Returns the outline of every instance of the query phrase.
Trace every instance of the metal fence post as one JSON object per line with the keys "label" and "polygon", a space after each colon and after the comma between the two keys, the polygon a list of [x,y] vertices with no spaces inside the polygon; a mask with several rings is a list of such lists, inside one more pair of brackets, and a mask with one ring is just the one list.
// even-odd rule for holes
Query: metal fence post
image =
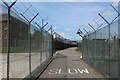
{"label": "metal fence post", "polygon": [[120,16],[120,12],[118,11],[110,4],[111,6],[118,14],[111,22],[108,22],[99,12],[98,15],[108,24],[109,30],[109,43],[108,41],[109,45],[108,49],[109,53],[109,77],[110,75],[110,35],[111,37],[110,32],[110,25]]}
{"label": "metal fence post", "polygon": [[53,44],[52,46],[53,42],[52,40],[53,36],[52,38],[53,29],[51,24],[51,34],[50,38],[52,39],[50,39],[51,45],[51,58],[53,55]]}
{"label": "metal fence post", "polygon": [[35,21],[35,23],[40,29],[41,33],[40,34],[40,39],[41,37],[40,42],[41,45],[40,50],[40,66],[42,63],[42,54],[41,56],[42,52],[42,31],[41,26],[37,23]]}
{"label": "metal fence post", "polygon": [[48,30],[47,32],[51,30],[51,33],[49,45],[50,43],[51,42],[52,47],[51,48],[51,52],[50,50],[51,54],[51,58],[52,57],[53,51],[52,52],[53,47],[52,49],[53,46],[52,43],[53,45],[52,40],[52,24],[51,26]]}
{"label": "metal fence post", "polygon": [[25,19],[26,19],[29,24],[28,23],[29,31],[29,67],[30,79],[31,77],[31,30],[30,32],[31,26],[31,22],[40,14],[38,13],[29,21],[22,13],[21,16]]}
{"label": "metal fence post", "polygon": [[[43,43],[43,29],[48,25],[48,21],[44,26],[44,19],[42,19],[42,23],[41,34],[41,46],[43,46],[44,46]],[[41,48],[41,61],[40,59],[41,62],[42,63],[42,47]],[[41,66],[43,65],[41,63]]]}
{"label": "metal fence post", "polygon": [[95,49],[95,54],[94,56],[95,60],[94,58],[95,62],[95,65],[93,66],[96,66],[96,31],[94,27],[89,23],[87,24],[94,30],[95,34],[95,47],[94,45]]}
{"label": "metal fence post", "polygon": [[56,36],[56,32],[52,31],[53,32],[52,35],[52,54],[53,52],[52,57],[55,52],[55,38],[54,37]]}
{"label": "metal fence post", "polygon": [[[119,18],[118,21],[118,43],[120,48],[119,39],[120,41],[120,28],[119,21],[120,17],[119,19],[120,13],[120,5],[119,7],[120,3],[120,0],[118,3],[118,11],[111,3],[110,5],[116,12],[117,14],[118,12],[118,16],[115,17],[111,23],[113,22],[118,18]],[[118,78],[120,79],[120,67],[119,69],[120,66],[120,62],[118,58]],[[119,59],[120,55],[120,51],[119,49],[118,57]]]}
{"label": "metal fence post", "polygon": [[[120,20],[118,20],[118,39],[119,49],[120,49]],[[119,74],[118,78],[120,79],[120,50],[119,50],[118,57],[119,58],[118,61],[119,61],[118,64],[118,76]],[[118,3],[118,12],[120,12],[120,0]],[[120,15],[118,18],[120,19]]]}
{"label": "metal fence post", "polygon": [[10,6],[3,0],[1,1],[7,6],[8,10],[8,24],[7,22],[8,28],[8,36],[7,45],[8,49],[7,54],[7,80],[9,80],[9,73],[10,61],[10,46],[11,42],[9,41],[11,41],[10,36],[11,26],[10,15],[11,9],[13,6],[17,1],[17,0],[14,1]]}
{"label": "metal fence post", "polygon": [[100,13],[98,14],[108,25],[109,33],[108,31],[109,35],[108,33],[109,38],[107,39],[109,39],[108,42],[108,52],[109,56],[108,54],[109,58],[109,61],[108,59],[109,63],[109,78],[110,76],[110,24]]}

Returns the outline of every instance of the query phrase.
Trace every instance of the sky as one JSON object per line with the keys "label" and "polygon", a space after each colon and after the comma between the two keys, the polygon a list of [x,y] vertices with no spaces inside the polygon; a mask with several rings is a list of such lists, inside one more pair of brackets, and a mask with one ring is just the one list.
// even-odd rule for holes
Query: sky
{"label": "sky", "polygon": [[[98,15],[98,13],[105,9],[107,8],[105,7],[110,7],[110,3],[112,3],[112,0],[109,0],[109,3],[107,0],[103,0],[105,1],[103,2],[100,0],[38,0],[40,1],[34,0],[37,2],[30,2],[35,10],[34,12],[33,10],[34,15],[36,12],[39,12],[39,15],[40,19],[45,18],[43,19],[47,18],[46,23],[47,21],[50,23],[48,24],[53,26],[53,30],[58,33],[62,36],[68,39],[77,40],[81,39],[79,35],[76,34],[77,30],[79,29],[83,30],[83,28],[86,28],[87,31],[93,30],[91,28],[87,27],[86,27],[88,23],[92,23],[90,22],[97,17],[97,18],[101,18]],[[107,15],[111,16],[113,14],[112,11],[113,10],[106,10],[106,13],[103,13],[103,15]],[[23,10],[23,12],[25,11],[20,4],[17,3],[16,5],[22,10]],[[26,7],[29,7],[29,4],[27,3],[25,3]],[[50,27],[49,26],[45,28],[46,30]],[[83,31],[84,33],[86,32],[84,31]],[[97,28],[96,25],[95,27]],[[28,0],[30,1],[32,0]]]}
{"label": "sky", "polygon": [[[17,1],[28,2],[26,1],[35,2],[116,2],[120,1],[120,0],[19,0]],[[10,0],[13,1],[15,0]],[[8,0],[6,0],[6,1],[7,1]]]}
{"label": "sky", "polygon": [[88,25],[86,24],[90,21],[97,15],[98,11],[100,11],[101,8],[105,8],[102,6],[106,6],[108,4],[104,3],[39,3],[38,5],[36,4],[32,4],[39,7],[40,12],[41,16],[45,17],[48,16],[49,18],[49,23],[53,25],[53,27],[54,31],[55,31],[64,37],[71,39],[79,39],[79,35],[76,34],[77,31],[80,27],[81,29],[86,26],[83,25]]}

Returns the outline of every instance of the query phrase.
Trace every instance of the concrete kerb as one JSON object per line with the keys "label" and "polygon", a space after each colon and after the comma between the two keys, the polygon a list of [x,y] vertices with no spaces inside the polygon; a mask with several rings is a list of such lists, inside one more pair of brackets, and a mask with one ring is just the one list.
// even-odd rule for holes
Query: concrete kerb
{"label": "concrete kerb", "polygon": [[56,51],[55,55],[54,53],[52,58],[55,59],[57,54],[60,52],[58,51]]}

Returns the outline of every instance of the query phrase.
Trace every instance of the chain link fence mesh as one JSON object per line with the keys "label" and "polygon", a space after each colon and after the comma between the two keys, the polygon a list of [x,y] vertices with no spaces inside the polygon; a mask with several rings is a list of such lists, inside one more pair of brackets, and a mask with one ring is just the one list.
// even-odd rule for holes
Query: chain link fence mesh
{"label": "chain link fence mesh", "polygon": [[118,20],[114,22],[110,25],[110,37],[109,34],[109,26],[106,26],[98,30],[96,30],[96,31],[85,36],[84,37],[82,41],[82,47],[83,59],[89,64],[94,67],[99,71],[105,75],[107,75],[113,78],[118,78],[119,76],[119,69],[117,68],[119,68],[118,64],[119,66],[119,62],[120,56],[119,58],[120,52],[119,40],[120,35],[118,34],[119,32],[119,22],[120,20]]}
{"label": "chain link fence mesh", "polygon": [[[3,42],[0,42],[1,52],[0,57],[2,65],[2,69],[0,67],[0,70],[2,70],[2,74],[2,78],[8,78],[9,75],[9,78],[24,78],[32,76],[32,75],[33,74],[39,70],[37,69],[41,69],[52,57],[52,35],[46,31],[44,30],[40,30],[42,29],[33,24],[30,25],[32,26],[28,26],[28,24],[20,15],[15,13],[13,8],[11,11],[10,20],[10,26],[8,26],[8,20],[7,7],[5,7],[2,3],[2,19],[0,19],[0,24],[1,22],[2,26],[0,26],[1,30],[0,35],[1,33],[0,38],[2,38]],[[9,35],[10,41],[10,47],[8,48],[8,33],[9,31],[10,37]],[[10,27],[10,30],[8,31],[8,27]],[[7,52],[9,51],[7,50],[10,49],[10,53]],[[9,53],[9,61],[7,55],[8,55]],[[0,72],[0,78],[1,76],[1,71]],[[32,73],[30,76],[30,74],[30,70],[31,72]],[[6,65],[10,64],[9,65],[9,66]],[[29,31],[30,28],[30,33]],[[30,41],[31,39],[31,43]],[[42,64],[42,67],[41,66]]]}

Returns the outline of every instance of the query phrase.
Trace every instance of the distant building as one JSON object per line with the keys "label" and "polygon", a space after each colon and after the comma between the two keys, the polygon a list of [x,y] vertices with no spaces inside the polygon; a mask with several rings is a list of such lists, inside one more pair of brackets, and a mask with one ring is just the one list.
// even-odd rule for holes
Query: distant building
{"label": "distant building", "polygon": [[[10,21],[11,19],[10,24],[10,46],[13,47],[18,47],[22,44],[21,43],[27,46],[26,44],[28,41],[28,37],[29,33],[28,35],[29,28],[28,30],[28,25],[20,20],[16,19],[16,18],[11,16],[11,17]],[[0,38],[1,40],[0,39],[2,47],[3,48],[5,49],[7,47],[8,39],[8,23],[7,25],[8,21],[8,15],[6,14],[2,14],[2,18],[0,20],[0,25],[1,23],[0,28],[1,30],[0,31],[1,35],[0,33]]]}
{"label": "distant building", "polygon": [[77,41],[70,41],[70,44],[75,45],[77,45]]}

